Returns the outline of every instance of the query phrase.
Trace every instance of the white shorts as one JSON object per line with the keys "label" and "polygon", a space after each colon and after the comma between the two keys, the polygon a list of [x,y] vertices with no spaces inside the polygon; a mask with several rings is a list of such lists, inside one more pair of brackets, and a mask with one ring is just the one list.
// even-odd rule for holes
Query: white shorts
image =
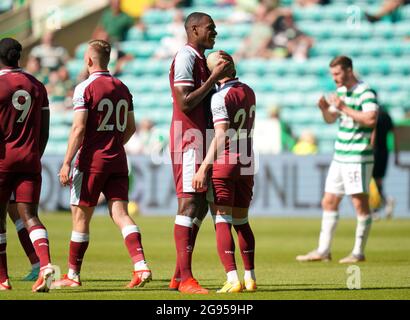
{"label": "white shorts", "polygon": [[325,192],[340,195],[351,195],[369,192],[369,186],[372,175],[373,165],[372,163],[341,163],[333,160],[330,166],[327,177],[325,187]]}

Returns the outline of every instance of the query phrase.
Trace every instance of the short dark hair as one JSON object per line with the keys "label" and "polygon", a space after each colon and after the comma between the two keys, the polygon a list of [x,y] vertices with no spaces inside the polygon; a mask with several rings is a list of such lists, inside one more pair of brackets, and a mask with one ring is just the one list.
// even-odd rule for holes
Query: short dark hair
{"label": "short dark hair", "polygon": [[97,40],[92,40],[88,42],[89,46],[93,48],[97,53],[99,58],[99,61],[102,67],[106,67],[109,63],[111,51],[111,46],[107,41],[103,40]]}
{"label": "short dark hair", "polygon": [[12,38],[3,38],[0,42],[0,59],[3,64],[7,66],[14,67],[18,66],[18,62],[20,58],[22,49],[22,45],[16,40]]}
{"label": "short dark hair", "polygon": [[329,66],[331,67],[335,67],[339,65],[345,70],[349,68],[353,69],[353,64],[352,59],[346,56],[337,56],[330,62]]}
{"label": "short dark hair", "polygon": [[194,12],[190,14],[189,14],[184,23],[185,30],[188,30],[191,25],[198,24],[202,18],[206,16],[207,17],[211,18],[210,15],[207,14],[202,12]]}

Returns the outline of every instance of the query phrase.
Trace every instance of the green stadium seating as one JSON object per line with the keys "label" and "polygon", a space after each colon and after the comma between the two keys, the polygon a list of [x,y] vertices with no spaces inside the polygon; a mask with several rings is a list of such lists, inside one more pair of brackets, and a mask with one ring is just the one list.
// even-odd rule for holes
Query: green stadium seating
{"label": "green stadium seating", "polygon": [[[378,91],[379,102],[388,107],[394,120],[403,117],[405,107],[410,107],[410,42],[403,39],[410,34],[410,6],[404,7],[396,14],[378,23],[370,24],[362,17],[359,27],[348,23],[354,9],[359,8],[362,16],[364,11],[375,12],[384,0],[337,0],[326,6],[298,7],[293,0],[282,0],[281,4],[291,7],[298,27],[316,39],[308,60],[303,62],[297,62],[291,59],[245,59],[235,62],[240,79],[251,86],[256,91],[257,109],[256,119],[263,119],[267,117],[269,108],[275,105],[281,107],[281,116],[292,128],[295,134],[299,135],[304,129],[310,129],[317,135],[320,152],[333,152],[333,145],[337,130],[337,125],[325,125],[316,106],[319,95],[334,92],[335,86],[329,71],[329,62],[336,55],[345,54],[353,57],[354,68],[360,77]],[[162,38],[168,36],[167,26],[173,19],[174,11],[149,10],[142,16],[148,30],[144,32],[131,27],[124,42],[120,43],[121,49],[137,58],[128,62],[120,79],[130,88],[135,106],[135,117],[138,122],[147,117],[154,121],[165,136],[168,136],[170,122],[172,114],[172,101],[168,78],[171,60],[154,60],[153,56]],[[195,11],[204,11],[209,13],[216,22],[218,35],[215,49],[223,49],[232,54],[236,52],[244,39],[251,31],[251,23],[228,24],[226,19],[232,14],[232,7],[222,7],[217,5],[217,0],[194,0],[194,6],[183,10],[185,14]],[[54,112],[51,117],[50,142],[46,149],[47,153],[64,154],[73,112],[66,115]],[[76,50],[75,59],[66,64],[71,77],[75,78],[83,67],[83,55],[87,44],[82,44]]]}
{"label": "green stadium seating", "polygon": [[164,60],[153,60],[135,59],[135,60],[128,62],[124,68],[124,74],[128,75],[130,74],[135,76],[139,76],[146,75],[155,76],[166,75],[170,68],[172,61]]}
{"label": "green stadium seating", "polygon": [[172,22],[173,18],[173,11],[171,10],[165,11],[167,10],[149,10],[144,13],[144,14],[142,18],[143,22],[148,25],[164,24]]}
{"label": "green stadium seating", "polygon": [[158,47],[158,42],[154,41],[124,41],[120,43],[120,47],[123,51],[132,55],[137,58],[148,58],[152,56],[155,52]]}

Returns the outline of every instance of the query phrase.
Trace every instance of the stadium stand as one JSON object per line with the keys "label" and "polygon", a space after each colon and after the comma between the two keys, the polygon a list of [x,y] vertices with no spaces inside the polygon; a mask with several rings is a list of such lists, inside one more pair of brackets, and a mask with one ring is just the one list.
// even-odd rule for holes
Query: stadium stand
{"label": "stadium stand", "polygon": [[[237,62],[239,77],[254,88],[256,92],[259,118],[265,117],[267,108],[273,104],[281,105],[283,119],[291,126],[294,133],[298,135],[305,129],[309,129],[316,134],[320,154],[333,151],[333,142],[337,127],[325,125],[316,109],[316,101],[321,94],[330,92],[335,89],[328,71],[328,63],[333,56],[343,54],[353,57],[356,70],[363,79],[375,88],[383,105],[388,107],[394,120],[399,121],[404,117],[406,109],[410,108],[410,65],[407,60],[410,53],[410,6],[405,6],[395,13],[394,18],[386,17],[379,23],[373,25],[363,18],[364,11],[374,12],[382,1],[364,1],[339,0],[323,6],[298,7],[292,0],[282,0],[281,4],[291,9],[298,28],[313,38],[315,42],[307,61],[296,61],[290,58],[269,60],[261,59],[244,59]],[[125,40],[119,44],[121,50],[136,57],[127,64],[120,78],[130,89],[134,96],[137,121],[146,118],[153,120],[158,128],[164,132],[168,131],[172,110],[168,76],[171,60],[156,60],[153,56],[162,38],[170,35],[165,26],[173,20],[173,10],[150,10],[145,12],[142,18],[146,27],[145,31],[134,27],[129,31]],[[203,11],[208,13],[216,20],[218,36],[215,49],[222,49],[233,55],[251,29],[251,22],[229,23],[233,10],[230,6],[217,6],[217,0],[195,0],[192,7],[183,9],[185,14],[195,11]],[[67,132],[65,123],[70,117],[62,119],[52,117],[52,133],[47,152],[62,154],[66,143]],[[72,79],[76,79],[82,68],[85,45],[80,45],[76,51],[74,59],[70,61],[67,66]]]}

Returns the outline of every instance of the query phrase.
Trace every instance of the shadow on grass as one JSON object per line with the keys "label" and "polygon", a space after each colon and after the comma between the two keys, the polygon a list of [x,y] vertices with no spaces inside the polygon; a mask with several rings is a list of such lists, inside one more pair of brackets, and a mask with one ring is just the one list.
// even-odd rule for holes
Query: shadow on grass
{"label": "shadow on grass", "polygon": [[[257,292],[291,292],[300,291],[307,292],[334,291],[351,291],[355,292],[355,291],[359,292],[366,291],[389,290],[406,290],[410,289],[410,286],[400,287],[374,287],[362,288],[358,290],[351,290],[345,287],[321,288],[286,288],[280,289],[282,288],[266,289],[260,289],[261,286],[258,286]],[[310,285],[303,285],[306,286],[312,286]],[[268,286],[270,285],[264,285],[266,286],[264,287]]]}
{"label": "shadow on grass", "polygon": [[58,292],[66,294],[79,294],[101,292],[99,293],[108,292],[113,292],[120,293],[118,292],[129,293],[139,293],[158,292],[162,292],[173,293],[178,294],[178,292],[174,290],[169,290],[166,288],[147,288],[143,287],[145,288],[136,288],[132,289],[124,288],[91,288],[93,289],[82,288],[81,290],[75,289],[77,290],[67,289],[55,289],[50,292],[54,293],[58,293]]}

